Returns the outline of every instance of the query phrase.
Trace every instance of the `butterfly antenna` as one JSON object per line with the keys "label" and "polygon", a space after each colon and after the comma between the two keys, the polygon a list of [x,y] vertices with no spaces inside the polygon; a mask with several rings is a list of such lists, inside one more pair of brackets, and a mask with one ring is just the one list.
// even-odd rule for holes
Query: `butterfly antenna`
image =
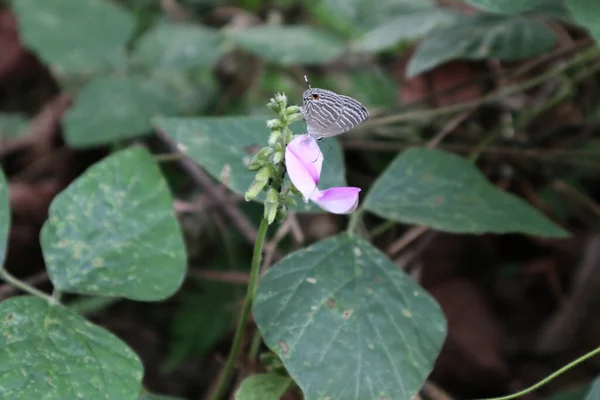
{"label": "butterfly antenna", "polygon": [[312,88],[306,75],[304,75],[304,79],[310,90],[311,87]]}

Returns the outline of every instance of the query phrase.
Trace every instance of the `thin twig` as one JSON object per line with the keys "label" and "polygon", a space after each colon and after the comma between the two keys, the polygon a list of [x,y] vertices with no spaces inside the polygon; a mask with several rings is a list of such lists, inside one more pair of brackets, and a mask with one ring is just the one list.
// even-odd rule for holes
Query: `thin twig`
{"label": "thin twig", "polygon": [[[35,286],[39,285],[48,281],[48,276],[45,270],[24,280],[25,283],[31,286]],[[7,298],[17,293],[20,290],[16,287],[9,284],[5,284],[0,287],[0,298]]]}
{"label": "thin twig", "polygon": [[[600,156],[600,151],[587,150],[543,149],[523,149],[499,146],[489,146],[482,150],[482,154],[508,157],[515,158],[530,158],[540,162],[557,163],[590,168],[600,169],[600,162],[581,160],[581,157]],[[341,146],[346,149],[360,149],[364,151],[378,151],[395,153],[403,150],[408,147],[425,145],[425,143],[419,141],[402,143],[386,141],[344,140]],[[439,148],[460,153],[469,153],[473,151],[474,146],[465,144],[440,144]]]}
{"label": "thin twig", "polygon": [[588,208],[590,210],[598,217],[600,217],[600,205],[588,196],[562,180],[557,180],[552,183],[552,187],[557,191],[569,196]]}
{"label": "thin twig", "polygon": [[251,276],[247,273],[243,272],[223,271],[218,271],[202,269],[192,269],[187,273],[191,277],[206,280],[216,281],[226,283],[232,284],[247,285]]}
{"label": "thin twig", "polygon": [[432,109],[416,110],[374,119],[364,124],[363,128],[392,124],[402,122],[436,118],[467,110],[472,110],[485,104],[493,102],[510,95],[531,89],[563,73],[568,69],[591,60],[598,55],[597,51],[595,47],[589,47],[565,63],[557,66],[542,74],[538,75],[527,81],[506,86],[499,88],[488,94],[471,101]]}
{"label": "thin twig", "polygon": [[422,391],[429,399],[434,400],[453,400],[453,398],[447,393],[436,385],[430,381],[426,381],[422,389]]}
{"label": "thin twig", "polygon": [[405,232],[399,239],[395,241],[386,249],[386,253],[392,257],[394,256],[415,240],[428,231],[428,228],[423,226],[414,226]]}
{"label": "thin twig", "polygon": [[[181,167],[194,181],[198,185],[205,189],[206,193],[216,201],[220,203],[223,211],[244,237],[249,243],[254,244],[257,234],[257,229],[243,213],[234,205],[227,201],[228,196],[214,183],[212,179],[203,169],[190,159],[186,158],[179,161]],[[173,152],[179,152],[178,147],[176,143],[165,134],[159,131],[159,136],[170,149]]]}
{"label": "thin twig", "polygon": [[37,289],[26,282],[15,277],[6,271],[3,266],[0,266],[0,278],[1,278],[18,289],[24,292],[37,297],[46,301],[53,305],[59,303],[52,297],[46,293],[42,291]]}
{"label": "thin twig", "polygon": [[444,140],[448,134],[455,130],[471,113],[471,111],[465,111],[457,116],[451,120],[446,124],[444,126],[428,143],[426,147],[430,148],[434,148],[438,146],[442,140]]}
{"label": "thin twig", "polygon": [[272,239],[265,244],[264,256],[263,261],[261,268],[261,276],[263,275],[272,263],[276,253],[277,247],[281,240],[286,237],[291,230],[291,225],[289,221],[289,216],[279,227]]}

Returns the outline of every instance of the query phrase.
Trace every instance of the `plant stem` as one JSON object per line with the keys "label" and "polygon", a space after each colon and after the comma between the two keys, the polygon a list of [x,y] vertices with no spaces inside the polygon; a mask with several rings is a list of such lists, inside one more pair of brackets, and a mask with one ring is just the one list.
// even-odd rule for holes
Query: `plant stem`
{"label": "plant stem", "polygon": [[347,233],[351,235],[355,233],[364,211],[363,207],[361,205],[350,216],[350,218],[347,229]]}
{"label": "plant stem", "polygon": [[262,337],[258,329],[257,329],[251,343],[249,352],[248,353],[248,357],[252,362],[256,360],[257,358],[260,347],[260,345],[262,341]]}
{"label": "plant stem", "polygon": [[393,227],[399,223],[393,220],[389,220],[382,223],[371,230],[368,234],[368,239],[372,239],[386,232]]}
{"label": "plant stem", "polygon": [[228,388],[228,385],[232,375],[234,367],[240,351],[246,325],[251,309],[254,294],[259,275],[263,247],[269,223],[264,217],[261,221],[255,243],[250,274],[250,278],[245,299],[235,332],[232,346],[215,390],[209,400],[220,400],[225,394]]}
{"label": "plant stem", "polygon": [[13,276],[6,271],[3,266],[0,266],[0,277],[8,283],[21,290],[27,293],[47,301],[53,304],[58,304],[58,301],[49,295],[33,287]]}
{"label": "plant stem", "polygon": [[483,399],[481,400],[508,400],[518,398],[533,391],[547,383],[553,379],[558,376],[575,366],[600,353],[600,347],[597,348],[587,353],[556,371],[540,381],[526,389],[523,390],[517,393],[502,397],[498,397]]}

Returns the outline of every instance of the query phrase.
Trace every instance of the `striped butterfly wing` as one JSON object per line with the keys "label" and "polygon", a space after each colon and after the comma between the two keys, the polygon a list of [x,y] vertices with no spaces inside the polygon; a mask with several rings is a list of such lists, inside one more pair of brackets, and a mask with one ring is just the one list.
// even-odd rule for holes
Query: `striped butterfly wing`
{"label": "striped butterfly wing", "polygon": [[335,123],[335,132],[328,136],[336,135],[350,130],[362,124],[369,118],[369,114],[366,108],[358,101],[350,97],[342,95],[337,95],[343,100],[343,109]]}
{"label": "striped butterfly wing", "polygon": [[[303,111],[307,125],[309,134],[319,137],[328,137],[337,135],[345,132],[361,124],[369,118],[368,110],[358,101],[348,96],[339,95],[334,92],[322,89],[309,89],[305,94],[304,107]],[[319,95],[318,100],[310,97],[315,94]]]}
{"label": "striped butterfly wing", "polygon": [[[322,89],[310,89],[305,92],[304,99],[304,117],[307,124],[308,132],[313,135],[320,137],[332,135],[331,131],[335,129],[335,124],[344,108],[343,99],[334,92]],[[318,95],[318,99],[311,98],[311,95]]]}

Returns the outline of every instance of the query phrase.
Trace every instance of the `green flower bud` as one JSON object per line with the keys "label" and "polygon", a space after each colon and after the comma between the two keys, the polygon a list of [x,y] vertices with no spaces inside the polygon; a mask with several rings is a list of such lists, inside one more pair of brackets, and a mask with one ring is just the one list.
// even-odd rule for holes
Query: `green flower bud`
{"label": "green flower bud", "polygon": [[279,119],[270,119],[272,120],[268,120],[266,124],[269,129],[281,129],[283,126],[283,124],[281,120]]}
{"label": "green flower bud", "polygon": [[291,115],[300,113],[300,107],[296,105],[292,105],[292,106],[286,108],[284,112],[284,115],[289,116]]}
{"label": "green flower bud", "polygon": [[287,103],[287,99],[285,95],[286,94],[281,94],[279,93],[274,96],[274,98],[271,98],[269,103],[267,104],[268,108],[269,108],[278,114],[280,114],[286,109]]}
{"label": "green flower bud", "polygon": [[284,105],[284,109],[287,104],[287,98],[285,94],[283,93],[277,93],[274,97],[275,101],[279,103]]}
{"label": "green flower bud", "polygon": [[265,205],[264,212],[264,218],[266,218],[269,224],[272,224],[275,220],[279,206],[279,196],[278,192],[274,188],[270,188],[267,192],[264,205]]}
{"label": "green flower bud", "polygon": [[288,195],[288,196],[285,197],[284,201],[286,205],[292,207],[296,206],[296,200],[292,197]]}
{"label": "green flower bud", "polygon": [[264,189],[266,185],[269,181],[274,175],[274,171],[272,165],[265,165],[260,169],[256,175],[254,180],[246,191],[244,196],[246,201],[250,201],[257,197],[260,192]]}
{"label": "green flower bud", "polygon": [[273,149],[269,147],[265,147],[255,154],[248,168],[250,170],[257,170],[264,166],[269,162],[269,158],[273,152]]}
{"label": "green flower bud", "polygon": [[274,153],[273,158],[273,163],[278,164],[282,161],[284,157],[284,153],[282,151],[278,151]]}
{"label": "green flower bud", "polygon": [[281,130],[273,130],[270,135],[268,140],[268,144],[270,147],[274,147],[279,140],[281,136],[282,133]]}
{"label": "green flower bud", "polygon": [[303,119],[303,115],[299,113],[294,113],[296,114],[291,114],[290,116],[286,117],[288,123],[292,123],[297,121],[301,121]]}

